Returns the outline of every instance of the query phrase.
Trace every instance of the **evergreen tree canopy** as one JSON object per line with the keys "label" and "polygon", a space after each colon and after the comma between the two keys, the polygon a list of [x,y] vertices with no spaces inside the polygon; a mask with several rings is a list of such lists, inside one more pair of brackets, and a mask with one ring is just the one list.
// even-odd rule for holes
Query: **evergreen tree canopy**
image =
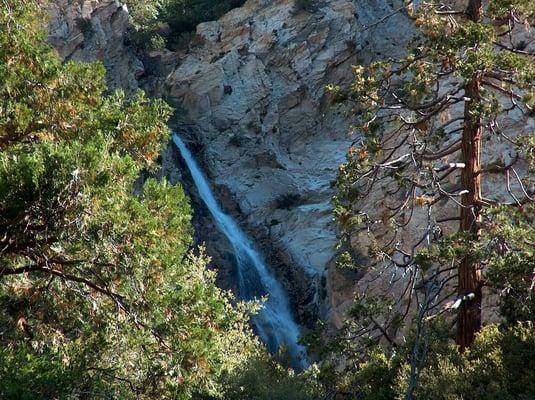
{"label": "evergreen tree canopy", "polygon": [[213,273],[206,270],[206,258],[202,252],[196,256],[191,253],[191,207],[181,187],[150,179],[134,194],[134,184],[143,169],[155,170],[155,159],[170,137],[166,123],[172,111],[162,100],[148,100],[141,91],[128,99],[121,91],[107,95],[102,64],[62,63],[46,43],[38,4],[29,0],[8,0],[0,10],[0,323],[0,399],[101,398],[188,398],[203,393],[219,396],[218,376],[244,360],[254,344],[247,323],[249,310],[243,305],[232,306],[230,296],[215,286]]}
{"label": "evergreen tree canopy", "polygon": [[[328,88],[335,100],[351,105],[357,117],[354,129],[359,138],[349,152],[347,163],[341,166],[337,181],[336,216],[343,230],[343,245],[347,251],[340,257],[340,263],[367,272],[365,280],[376,292],[360,294],[350,315],[342,344],[343,352],[356,361],[342,374],[340,390],[367,398],[484,398],[467,394],[467,388],[445,392],[433,386],[433,395],[423,393],[421,385],[438,385],[438,373],[448,365],[457,371],[460,385],[464,363],[470,363],[475,351],[471,349],[482,326],[482,307],[487,294],[500,301],[503,322],[498,326],[484,329],[490,341],[532,334],[530,323],[534,315],[532,288],[533,284],[535,231],[535,183],[533,175],[534,132],[525,131],[535,108],[535,52],[526,46],[526,39],[535,33],[535,3],[530,0],[468,0],[459,2],[424,1],[407,9],[420,30],[407,56],[397,61],[382,61],[354,68],[355,79],[350,89],[333,86]],[[510,383],[499,382],[497,393],[503,394]],[[480,353],[478,373],[483,373],[481,360],[491,356]],[[519,396],[534,392],[526,386],[526,392],[516,391]],[[506,370],[513,377],[522,371]],[[457,333],[443,327],[455,325]],[[360,254],[354,245],[361,243]],[[509,367],[504,357],[500,362]]]}

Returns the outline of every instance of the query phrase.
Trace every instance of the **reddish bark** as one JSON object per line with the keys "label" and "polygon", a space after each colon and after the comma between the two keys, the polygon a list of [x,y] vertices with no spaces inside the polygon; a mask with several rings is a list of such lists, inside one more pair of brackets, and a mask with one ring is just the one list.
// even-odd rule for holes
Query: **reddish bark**
{"label": "reddish bark", "polygon": [[470,0],[467,9],[467,13],[469,17],[472,21],[479,21],[481,18],[483,9],[482,8],[482,0]]}
{"label": "reddish bark", "polygon": [[[462,205],[461,214],[460,231],[469,233],[470,237],[475,240],[480,238],[481,209],[481,166],[482,124],[481,117],[474,107],[480,101],[481,77],[477,72],[465,86],[465,95],[469,100],[465,102],[464,119],[464,125],[461,144],[463,161],[465,165],[461,174],[461,186],[464,193],[461,200]],[[457,343],[460,347],[461,351],[471,346],[481,326],[482,281],[480,264],[466,257],[461,260],[458,272],[458,296],[464,298],[459,313],[457,325]],[[476,22],[480,20],[482,15],[482,0],[470,0],[467,9],[467,13],[472,21]]]}
{"label": "reddish bark", "polygon": [[[472,239],[477,240],[480,236],[481,208],[481,139],[482,133],[481,118],[477,112],[472,112],[473,104],[479,100],[480,84],[480,76],[475,74],[465,88],[465,96],[470,99],[465,105],[465,118],[462,139],[462,155],[465,166],[462,171],[461,178],[462,190],[467,192],[462,196],[460,231],[469,233]],[[481,328],[481,314],[482,282],[480,264],[466,257],[460,263],[458,274],[458,295],[465,298],[459,311],[458,324],[457,342],[462,350],[472,345],[476,334]]]}

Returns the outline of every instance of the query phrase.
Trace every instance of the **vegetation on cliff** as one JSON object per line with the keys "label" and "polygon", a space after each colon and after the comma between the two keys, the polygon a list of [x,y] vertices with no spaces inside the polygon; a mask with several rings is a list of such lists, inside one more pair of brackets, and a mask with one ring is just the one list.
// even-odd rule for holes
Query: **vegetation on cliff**
{"label": "vegetation on cliff", "polygon": [[[231,9],[241,6],[246,0],[125,0],[132,18],[133,28],[132,35],[137,44],[143,48],[152,49],[166,47],[174,50],[188,45],[193,38],[196,27],[199,23],[216,20]],[[163,37],[161,32],[162,24],[167,24],[170,31]]]}
{"label": "vegetation on cliff", "polygon": [[[124,2],[127,6],[131,17],[132,27],[131,36],[139,47],[150,50],[166,47],[172,50],[182,49],[194,42],[196,27],[199,23],[216,20],[231,10],[244,4],[246,0],[125,0]],[[295,12],[306,11],[313,11],[317,6],[316,0],[295,0],[294,6]]]}

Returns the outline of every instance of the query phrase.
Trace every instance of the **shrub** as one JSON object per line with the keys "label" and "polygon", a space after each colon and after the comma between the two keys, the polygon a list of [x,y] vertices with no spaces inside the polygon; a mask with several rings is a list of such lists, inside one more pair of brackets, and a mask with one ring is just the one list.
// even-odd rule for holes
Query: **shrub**
{"label": "shrub", "polygon": [[[190,46],[190,42],[195,40],[195,27],[200,23],[217,19],[227,12],[242,5],[246,0],[144,0],[124,0],[130,14],[132,26],[131,38],[134,44],[143,50],[152,50],[166,46],[173,50],[184,50]],[[158,23],[168,23],[172,33],[166,40],[165,45],[158,31]]]}
{"label": "shrub", "polygon": [[290,370],[283,367],[267,355],[262,354],[240,366],[225,379],[226,387],[225,400],[269,400],[273,399],[296,400],[317,400],[325,398],[322,387],[318,383],[317,376],[317,368],[313,366],[304,372],[297,374]]}
{"label": "shrub", "polygon": [[86,39],[90,39],[93,34],[94,34],[94,30],[91,19],[79,18],[77,19],[76,20],[76,24],[85,38]]}

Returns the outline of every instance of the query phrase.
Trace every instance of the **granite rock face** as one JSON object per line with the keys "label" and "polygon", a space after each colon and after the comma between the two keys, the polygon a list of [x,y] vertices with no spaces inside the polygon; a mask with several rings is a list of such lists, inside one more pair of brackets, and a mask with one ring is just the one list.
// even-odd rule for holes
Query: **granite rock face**
{"label": "granite rock face", "polygon": [[[347,84],[351,79],[351,65],[386,55],[394,56],[411,33],[410,23],[400,14],[393,16],[386,25],[366,28],[398,7],[385,0],[361,1],[338,0],[318,2],[315,11],[296,10],[293,0],[249,0],[245,5],[230,12],[217,21],[200,24],[197,29],[198,45],[188,53],[177,56],[175,68],[168,68],[170,56],[165,53],[153,53],[151,64],[158,59],[166,60],[165,73],[146,81],[145,86],[152,95],[162,96],[178,109],[176,128],[199,150],[197,154],[224,205],[254,237],[275,272],[285,283],[301,321],[312,321],[316,316],[331,317],[347,306],[351,293],[337,296],[338,285],[331,284],[337,272],[328,273],[335,253],[336,235],[330,200],[333,194],[330,183],[336,176],[338,166],[344,161],[349,141],[347,134],[349,120],[343,111],[333,106],[325,94],[325,86],[330,83]],[[218,253],[218,243],[207,244]]]}
{"label": "granite rock face", "polygon": [[[139,56],[128,42],[128,10],[115,0],[56,0],[50,3],[49,40],[64,60],[102,61],[106,67],[110,89],[121,88],[130,94],[140,86],[153,96],[165,98],[178,109],[173,125],[191,144],[225,209],[237,219],[263,252],[267,262],[284,284],[300,321],[305,324],[319,317],[328,318],[336,325],[351,302],[357,276],[339,271],[333,265],[337,232],[332,220],[330,182],[334,179],[350,143],[347,133],[350,122],[345,110],[334,107],[324,93],[326,84],[348,84],[351,80],[351,65],[398,54],[412,34],[411,22],[400,13],[393,15],[385,23],[375,24],[401,6],[400,0],[345,0],[317,1],[314,10],[297,10],[293,0],[251,0],[216,21],[200,24],[197,29],[196,46],[185,54],[161,51]],[[232,255],[224,238],[217,231],[195,194],[194,187],[187,187],[198,211],[195,222],[200,242],[206,242],[208,250],[220,268],[220,283],[233,289]],[[174,182],[180,180],[191,185],[176,151],[171,147],[162,155],[163,173]]]}
{"label": "granite rock face", "polygon": [[143,64],[137,57],[134,50],[128,43],[127,32],[129,25],[129,15],[126,7],[114,0],[84,0],[80,1],[66,0],[56,0],[48,4],[48,11],[50,15],[50,22],[48,26],[49,42],[57,49],[60,56],[63,60],[72,60],[86,62],[101,61],[107,69],[107,79],[110,89],[122,89],[129,95],[138,88],[138,79],[145,73]]}

